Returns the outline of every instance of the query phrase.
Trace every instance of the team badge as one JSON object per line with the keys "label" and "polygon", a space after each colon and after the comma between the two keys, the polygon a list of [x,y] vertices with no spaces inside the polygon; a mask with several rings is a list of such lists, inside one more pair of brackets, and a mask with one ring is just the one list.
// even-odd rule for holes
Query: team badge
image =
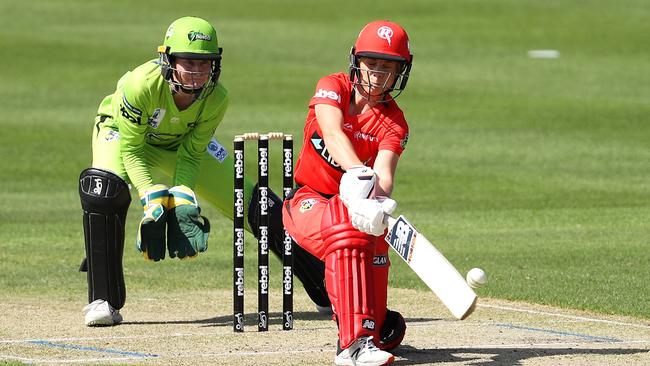
{"label": "team badge", "polygon": [[391,40],[393,36],[393,31],[390,27],[386,26],[382,26],[377,30],[377,34],[379,38],[386,40],[388,43],[390,47],[391,44]]}
{"label": "team badge", "polygon": [[409,135],[407,132],[405,136],[400,142],[401,148],[404,149],[405,149],[408,142]]}
{"label": "team badge", "polygon": [[302,201],[301,200],[300,208],[300,212],[303,213],[309,210],[311,210],[316,203],[317,201],[314,199],[306,199]]}
{"label": "team badge", "polygon": [[211,41],[212,37],[209,35],[204,34],[199,31],[192,31],[188,33],[188,40],[192,42],[197,40],[210,41]]}
{"label": "team badge", "polygon": [[156,108],[153,112],[151,117],[148,120],[148,124],[153,128],[157,128],[165,116],[166,110],[161,108]]}

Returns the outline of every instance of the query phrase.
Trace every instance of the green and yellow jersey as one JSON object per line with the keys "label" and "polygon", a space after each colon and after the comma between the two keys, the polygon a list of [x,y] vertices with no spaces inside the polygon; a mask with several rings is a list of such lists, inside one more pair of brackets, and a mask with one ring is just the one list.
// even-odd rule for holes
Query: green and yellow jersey
{"label": "green and yellow jersey", "polygon": [[157,59],[143,64],[128,72],[118,81],[116,91],[112,94],[105,97],[101,103],[98,112],[99,120],[107,127],[119,132],[121,159],[129,179],[139,192],[143,192],[154,184],[149,167],[152,162],[147,162],[144,151],[146,144],[169,150],[177,151],[173,185],[183,185],[193,188],[202,158],[217,126],[221,123],[228,105],[228,93],[221,83],[217,84],[213,91],[207,98],[195,101],[190,107],[181,111],[176,106],[169,84],[163,79]]}

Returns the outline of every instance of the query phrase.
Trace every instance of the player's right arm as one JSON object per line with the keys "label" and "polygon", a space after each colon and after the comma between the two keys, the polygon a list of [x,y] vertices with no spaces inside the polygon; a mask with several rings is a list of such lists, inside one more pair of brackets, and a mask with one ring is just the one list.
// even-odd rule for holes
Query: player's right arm
{"label": "player's right arm", "polygon": [[145,144],[145,137],[148,119],[146,106],[149,104],[150,98],[145,87],[146,83],[141,76],[132,72],[126,76],[124,80],[120,80],[123,85],[120,92],[115,95],[119,100],[115,101],[116,105],[115,116],[118,126],[120,134],[121,152],[123,164],[130,180],[141,194],[151,188],[154,184],[152,177],[144,156]]}
{"label": "player's right arm", "polygon": [[336,162],[340,165],[342,169],[347,170],[354,166],[364,165],[358,157],[350,140],[344,132],[343,129],[344,120],[343,111],[337,107],[327,104],[316,104],[314,107],[317,120],[325,144],[329,153]]}

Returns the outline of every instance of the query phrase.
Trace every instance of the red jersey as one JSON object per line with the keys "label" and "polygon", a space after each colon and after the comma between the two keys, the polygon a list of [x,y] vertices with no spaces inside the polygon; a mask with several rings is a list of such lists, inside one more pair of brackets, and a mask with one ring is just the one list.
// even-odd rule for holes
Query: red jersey
{"label": "red jersey", "polygon": [[318,104],[327,104],[337,107],[342,111],[344,118],[343,130],[350,140],[358,157],[367,166],[372,167],[377,156],[379,150],[389,150],[401,156],[408,139],[408,125],[401,110],[393,100],[380,104],[361,114],[352,116],[348,114],[353,87],[347,74],[341,73],[336,73],[320,79],[317,85],[315,94],[311,99],[304,129],[304,137],[302,149],[296,164],[295,178],[296,184],[308,186],[320,193],[328,195],[339,194],[339,183],[344,171],[333,159],[329,154],[322,138],[322,134],[317,122],[314,106]]}

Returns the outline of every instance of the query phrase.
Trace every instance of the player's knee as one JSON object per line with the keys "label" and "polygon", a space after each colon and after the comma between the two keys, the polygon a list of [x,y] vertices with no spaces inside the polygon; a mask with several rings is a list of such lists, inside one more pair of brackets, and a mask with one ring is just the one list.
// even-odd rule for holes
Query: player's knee
{"label": "player's knee", "polygon": [[349,219],[347,210],[343,203],[337,195],[329,201],[321,222],[321,234],[324,240],[325,252],[325,256],[333,252],[343,248],[357,248],[369,250],[374,243],[374,238],[370,235],[360,231],[353,227]]}
{"label": "player's knee", "polygon": [[400,345],[404,337],[406,329],[406,324],[404,318],[399,312],[388,310],[386,314],[386,318],[380,331],[380,341],[377,346],[383,350],[390,350],[395,348]]}
{"label": "player's knee", "polygon": [[128,184],[119,176],[111,172],[102,169],[94,168],[89,168],[82,171],[79,179],[79,191],[82,207],[86,212],[103,213],[115,213],[118,211],[127,209],[131,200]]}

